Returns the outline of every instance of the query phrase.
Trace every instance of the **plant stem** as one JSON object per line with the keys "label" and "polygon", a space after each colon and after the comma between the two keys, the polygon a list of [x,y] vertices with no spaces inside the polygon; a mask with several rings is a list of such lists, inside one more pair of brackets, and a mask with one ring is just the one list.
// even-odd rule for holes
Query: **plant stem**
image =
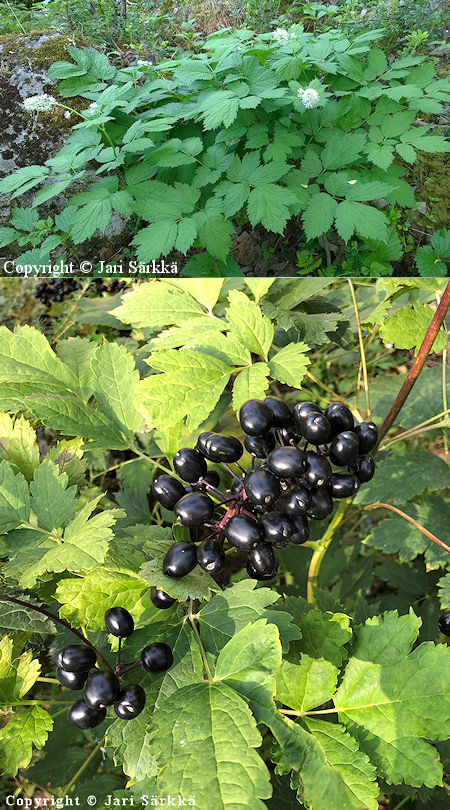
{"label": "plant stem", "polygon": [[351,501],[347,499],[342,501],[339,505],[333,518],[314,552],[309,565],[307,585],[307,600],[310,604],[314,602],[313,588],[317,585],[320,569],[324,555],[334,535],[334,533],[340,524],[344,516],[345,512]]}
{"label": "plant stem", "polygon": [[422,526],[413,518],[408,515],[401,510],[394,506],[383,502],[377,502],[365,506],[357,512],[363,512],[377,508],[384,508],[394,512],[406,520],[430,539],[450,554],[450,547]]}
{"label": "plant stem", "polygon": [[398,394],[392,406],[379,431],[379,442],[384,437],[390,428],[404,404],[424,365],[427,357],[431,349],[448,310],[450,303],[450,281],[449,281],[444,292],[416,357]]}
{"label": "plant stem", "polygon": [[81,766],[67,785],[61,792],[61,796],[64,796],[68,794],[86,768],[94,758],[100,749],[103,745],[105,741],[105,734],[99,742],[94,748]]}
{"label": "plant stem", "polygon": [[300,711],[281,709],[277,709],[280,713],[288,715],[292,715],[302,717],[312,715],[323,714],[327,714],[338,713],[338,709],[334,708],[322,710],[304,711],[305,712]]}
{"label": "plant stem", "polygon": [[123,669],[119,666],[116,670],[116,675],[120,677],[142,666],[142,665],[141,661],[139,661],[130,666]]}
{"label": "plant stem", "polygon": [[445,410],[428,419],[397,435],[392,439],[386,442],[382,447],[377,448],[381,450],[385,449],[392,444],[400,440],[408,438],[412,435],[416,434],[421,429],[426,427],[426,430],[435,429],[443,423],[435,424],[431,424],[441,418],[447,416],[449,412],[448,407]]}
{"label": "plant stem", "polygon": [[39,700],[25,700],[7,703],[8,706],[23,706],[28,705],[32,706],[35,705],[62,705],[67,706],[72,704],[72,700],[68,701],[50,700],[43,699]]}
{"label": "plant stem", "polygon": [[46,677],[39,677],[36,679],[38,683],[39,682],[46,683],[59,684],[59,682],[56,678]]}
{"label": "plant stem", "polygon": [[355,313],[358,335],[362,368],[364,387],[366,399],[367,413],[369,419],[371,419],[371,412],[369,391],[367,369],[364,343],[363,341],[361,325],[356,297],[353,283],[350,277],[347,280],[349,285],[353,303]]}
{"label": "plant stem", "polygon": [[197,627],[195,621],[192,609],[192,599],[189,599],[188,612],[188,618],[193,630],[200,649],[204,667],[209,681],[212,681],[213,677],[208,663],[205,650]]}
{"label": "plant stem", "polygon": [[92,648],[97,656],[111,672],[113,671],[110,665],[93,644],[67,622],[51,613],[43,608],[39,608],[27,602],[0,593],[0,601],[10,602],[35,611],[62,625],[67,629],[68,629],[75,635],[85,644]]}

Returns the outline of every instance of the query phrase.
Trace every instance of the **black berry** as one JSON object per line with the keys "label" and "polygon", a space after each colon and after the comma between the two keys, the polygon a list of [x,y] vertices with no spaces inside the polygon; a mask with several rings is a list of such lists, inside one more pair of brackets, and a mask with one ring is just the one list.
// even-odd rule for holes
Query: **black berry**
{"label": "black berry", "polygon": [[272,579],[276,576],[278,569],[278,562],[272,547],[269,543],[262,541],[253,549],[248,553],[247,571],[251,577],[260,580]]}
{"label": "black berry", "polygon": [[323,414],[322,410],[319,406],[314,403],[306,401],[307,402],[301,402],[296,404],[293,410],[293,414],[294,422],[296,426],[299,433],[302,434],[303,428],[304,423],[306,418],[309,414],[314,413]]}
{"label": "black berry", "polygon": [[360,484],[358,479],[354,473],[333,473],[331,483],[331,493],[334,498],[345,498],[350,497],[358,491]]}
{"label": "black berry", "polygon": [[325,409],[325,414],[330,424],[334,436],[342,431],[353,430],[354,422],[353,416],[349,408],[340,402],[333,402]]}
{"label": "black berry", "polygon": [[150,596],[152,604],[159,609],[166,609],[171,607],[177,600],[162,590],[155,587],[151,587]]}
{"label": "black berry", "polygon": [[450,638],[450,611],[445,611],[447,612],[442,613],[439,619],[439,628],[442,634]]}
{"label": "black berry", "polygon": [[167,670],[173,665],[173,654],[171,648],[166,643],[160,642],[156,642],[145,647],[141,653],[141,662],[145,670],[152,673],[159,673]]}
{"label": "black berry", "polygon": [[241,406],[239,414],[239,418],[242,429],[247,434],[255,436],[260,436],[268,432],[272,425],[273,421],[273,417],[271,409],[263,402],[254,399],[250,399]]}
{"label": "black berry", "polygon": [[205,454],[208,459],[215,462],[224,463],[230,463],[238,461],[241,457],[243,452],[243,447],[240,441],[236,438],[232,436],[227,436],[216,433],[211,433],[205,442]]}
{"label": "black berry", "polygon": [[275,397],[268,397],[264,399],[264,404],[272,411],[272,421],[273,427],[279,428],[282,427],[288,427],[292,422],[292,414],[289,407],[281,398]]}
{"label": "black berry", "polygon": [[309,538],[309,526],[308,521],[305,515],[301,514],[294,518],[294,523],[293,534],[291,535],[290,542],[294,544],[299,545],[305,543]]}
{"label": "black berry", "polygon": [[93,648],[86,645],[81,644],[79,645],[70,645],[59,652],[56,661],[58,667],[70,672],[86,672],[94,666],[97,660],[96,654]]}
{"label": "black berry", "polygon": [[268,509],[276,500],[280,493],[280,484],[278,480],[270,471],[258,469],[252,472],[245,478],[244,483],[245,491],[250,501],[262,509]]}
{"label": "black berry", "polygon": [[173,510],[174,507],[178,500],[186,494],[186,490],[180,482],[168,475],[161,475],[153,482],[152,489],[153,493],[157,499],[166,509]]}
{"label": "black berry", "polygon": [[175,543],[170,547],[165,556],[163,562],[163,573],[168,576],[174,578],[179,578],[184,576],[194,569],[197,563],[196,548],[194,544],[188,541],[180,541]]}
{"label": "black berry", "polygon": [[174,508],[174,513],[183,525],[188,526],[201,526],[212,518],[214,511],[214,504],[207,494],[202,492],[193,492],[185,495],[178,501]]}
{"label": "black berry", "polygon": [[310,413],[305,417],[302,428],[302,435],[307,441],[309,443],[316,445],[322,444],[328,442],[331,436],[331,427],[325,415],[318,413]]}
{"label": "black berry", "polygon": [[326,489],[323,488],[312,491],[312,502],[310,507],[307,512],[307,516],[315,520],[321,520],[328,516],[333,511],[333,502],[330,495]]}
{"label": "black berry", "polygon": [[268,465],[270,470],[277,476],[281,478],[295,478],[301,474],[305,465],[306,458],[305,453],[296,447],[292,446],[280,447],[272,451],[268,459]]}
{"label": "black berry", "polygon": [[118,677],[113,672],[96,670],[88,675],[84,689],[84,699],[89,708],[94,709],[101,709],[113,704],[116,698],[120,688]]}
{"label": "black berry", "polygon": [[367,423],[362,423],[355,426],[354,430],[359,440],[359,450],[360,454],[365,454],[374,448],[378,440],[378,427],[372,422],[365,422]]}
{"label": "black berry", "polygon": [[202,541],[197,548],[197,559],[198,563],[203,570],[210,574],[215,574],[222,570],[226,563],[226,558],[222,547],[218,542],[211,539]]}
{"label": "black berry", "polygon": [[373,458],[368,454],[366,455],[359,456],[349,465],[349,471],[356,475],[360,483],[365,483],[369,481],[373,478],[375,471],[375,466]]}
{"label": "black berry", "polygon": [[312,451],[308,451],[306,455],[307,457],[304,475],[305,482],[310,486],[319,488],[328,486],[331,482],[332,470],[328,460],[324,457]]}
{"label": "black berry", "polygon": [[355,433],[348,431],[343,431],[334,437],[330,444],[329,453],[330,461],[337,466],[346,466],[358,455],[359,445],[359,440]]}
{"label": "black berry", "polygon": [[244,445],[247,451],[259,458],[266,458],[275,447],[275,437],[272,433],[268,433],[262,436],[254,436],[246,435],[244,441]]}
{"label": "black berry", "polygon": [[173,465],[176,472],[182,479],[191,483],[197,482],[199,478],[206,474],[207,468],[205,458],[196,450],[189,448],[182,448],[176,452],[173,458]]}
{"label": "black berry", "polygon": [[102,723],[106,716],[106,708],[93,709],[88,706],[84,700],[80,700],[73,704],[70,708],[67,715],[68,720],[78,728],[85,729],[93,728]]}
{"label": "black berry", "polygon": [[67,671],[58,667],[56,672],[57,678],[61,685],[70,690],[79,690],[83,688],[88,675],[88,671],[74,672]]}
{"label": "black berry", "polygon": [[289,539],[293,531],[293,525],[291,519],[286,515],[275,512],[268,512],[262,516],[261,521],[263,528],[266,542],[273,544],[283,542]]}
{"label": "black berry", "polygon": [[120,719],[127,720],[133,719],[141,713],[145,705],[146,699],[146,695],[144,689],[138,684],[127,685],[122,688],[114,705],[114,710],[116,714]]}
{"label": "black berry", "polygon": [[133,633],[134,627],[134,622],[132,616],[125,608],[119,607],[113,607],[106,611],[104,619],[106,628],[112,635],[119,637],[128,637]]}
{"label": "black berry", "polygon": [[311,491],[305,487],[301,486],[294,486],[282,495],[277,502],[277,507],[284,513],[292,517],[294,517],[306,512],[311,504]]}
{"label": "black berry", "polygon": [[231,518],[228,522],[225,529],[225,537],[231,545],[239,549],[248,551],[259,543],[262,539],[262,530],[258,522],[247,516],[243,515],[238,515]]}

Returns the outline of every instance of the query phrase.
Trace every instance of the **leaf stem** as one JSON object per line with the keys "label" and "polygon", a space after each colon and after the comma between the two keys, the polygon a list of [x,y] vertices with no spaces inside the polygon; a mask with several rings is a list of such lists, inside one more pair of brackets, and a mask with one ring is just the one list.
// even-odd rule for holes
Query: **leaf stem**
{"label": "leaf stem", "polygon": [[92,648],[96,654],[96,655],[111,672],[113,671],[110,665],[96,647],[78,631],[72,627],[69,623],[51,613],[43,608],[39,608],[29,603],[0,593],[0,601],[10,602],[35,611],[62,625],[69,630],[81,640],[85,644]]}
{"label": "leaf stem", "polygon": [[319,542],[312,556],[309,567],[307,585],[307,601],[314,604],[314,599],[313,588],[317,585],[320,569],[324,555],[334,535],[334,533],[342,521],[346,510],[352,501],[348,499],[341,501],[332,520],[329,525],[322,538]]}
{"label": "leaf stem", "polygon": [[66,796],[73,787],[81,775],[90,763],[94,758],[104,744],[106,735],[105,734],[102,738],[92,750],[87,758],[77,771],[68,784],[61,791],[61,796]]}
{"label": "leaf stem", "polygon": [[379,433],[379,442],[384,437],[390,428],[404,404],[414,385],[425,363],[427,357],[430,352],[434,342],[448,310],[450,303],[450,281],[449,281],[444,292],[415,359],[392,406],[381,427]]}
{"label": "leaf stem", "polygon": [[196,625],[192,609],[192,599],[189,599],[188,612],[188,618],[193,630],[200,649],[201,654],[204,667],[209,681],[213,680],[212,674],[207,660],[206,654],[200,634]]}
{"label": "leaf stem", "polygon": [[338,709],[334,708],[329,709],[308,711],[299,711],[284,709],[277,709],[282,714],[303,717],[311,715],[326,714],[338,713]]}
{"label": "leaf stem", "polygon": [[366,359],[361,324],[354,286],[351,277],[347,279],[349,285],[354,308],[356,320],[358,335],[362,368],[364,388],[365,392],[367,416],[371,420],[371,411],[369,390]]}
{"label": "leaf stem", "polygon": [[393,505],[381,502],[376,502],[365,506],[357,511],[361,513],[376,508],[384,508],[394,512],[406,520],[426,536],[450,554],[450,547],[442,541],[411,517]]}
{"label": "leaf stem", "polygon": [[55,684],[59,684],[59,682],[56,678],[46,677],[39,677],[35,680],[37,680],[37,682],[48,683]]}
{"label": "leaf stem", "polygon": [[427,430],[436,429],[444,423],[432,424],[443,417],[445,418],[449,413],[449,410],[446,406],[446,409],[432,417],[398,434],[381,446],[377,446],[379,450],[383,450],[392,444],[403,439],[406,439],[413,435],[417,434],[423,427]]}

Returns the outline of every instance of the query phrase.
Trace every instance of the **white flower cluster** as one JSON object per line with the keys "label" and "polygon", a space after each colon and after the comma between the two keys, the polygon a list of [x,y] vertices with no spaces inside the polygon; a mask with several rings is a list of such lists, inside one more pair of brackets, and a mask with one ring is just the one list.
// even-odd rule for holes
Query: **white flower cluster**
{"label": "white flower cluster", "polygon": [[25,110],[30,113],[35,112],[49,112],[57,102],[53,96],[46,94],[42,94],[40,95],[31,96],[23,100],[22,104]]}
{"label": "white flower cluster", "polygon": [[273,33],[275,38],[279,41],[287,41],[290,39],[295,39],[297,35],[293,32],[289,33],[286,29],[281,28],[277,28]]}
{"label": "white flower cluster", "polygon": [[151,61],[147,60],[138,59],[136,62],[136,66],[140,67],[144,67],[151,66],[154,64]]}
{"label": "white flower cluster", "polygon": [[313,88],[308,88],[304,89],[300,87],[297,92],[299,97],[303,104],[306,109],[310,109],[314,108],[318,106],[320,101],[320,96],[318,92]]}
{"label": "white flower cluster", "polygon": [[98,104],[97,102],[93,102],[84,110],[84,114],[90,115],[94,115],[97,112],[98,108]]}

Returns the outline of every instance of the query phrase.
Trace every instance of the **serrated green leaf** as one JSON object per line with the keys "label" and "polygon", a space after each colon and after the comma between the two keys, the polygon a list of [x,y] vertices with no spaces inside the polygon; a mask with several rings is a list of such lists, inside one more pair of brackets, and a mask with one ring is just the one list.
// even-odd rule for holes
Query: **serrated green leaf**
{"label": "serrated green leaf", "polygon": [[0,460],[6,460],[10,462],[16,471],[20,471],[29,482],[39,464],[39,449],[36,439],[35,432],[28,421],[22,416],[18,416],[15,420],[8,414],[4,413],[0,413]]}
{"label": "serrated green leaf", "polygon": [[[426,304],[415,303],[412,307],[404,307],[400,309],[392,316],[386,319],[380,328],[380,335],[385,343],[393,343],[396,348],[410,349],[415,347],[417,352],[434,315],[434,310]],[[447,336],[445,330],[441,326],[432,347],[432,351],[439,354],[447,344]]]}
{"label": "serrated green leaf", "polygon": [[385,502],[399,504],[403,504],[426,491],[436,491],[444,488],[448,479],[448,468],[446,462],[437,455],[426,450],[414,450],[403,456],[397,456],[381,455],[377,461],[376,473],[373,479],[356,496],[355,503],[363,504],[374,502]]}
{"label": "serrated green leaf", "polygon": [[75,336],[58,342],[56,349],[57,353],[60,358],[71,372],[76,380],[84,401],[88,400],[92,394],[92,360],[97,348],[96,344],[88,339]]}
{"label": "serrated green leaf", "polygon": [[366,139],[366,134],[362,132],[347,133],[338,131],[330,135],[320,156],[323,167],[327,170],[333,170],[342,168],[355,162],[362,150]]}
{"label": "serrated green leaf", "polygon": [[105,341],[97,350],[92,361],[92,370],[94,377],[94,393],[101,411],[116,425],[118,430],[131,442],[142,421],[135,404],[136,391],[139,374],[135,367],[134,359],[126,350],[124,346],[114,343]]}
{"label": "serrated green leaf", "polygon": [[301,388],[302,381],[310,361],[306,354],[310,347],[303,343],[292,343],[279,350],[269,361],[269,365],[271,376],[283,383],[290,385],[296,388]]}
{"label": "serrated green leaf", "polygon": [[137,404],[141,413],[150,425],[165,429],[181,423],[186,419],[187,428],[193,430],[207,418],[216,405],[228,381],[232,368],[221,361],[205,353],[184,349],[158,352],[151,355],[149,362],[156,368],[162,366],[168,370],[164,373],[151,375],[138,383],[138,397]]}
{"label": "serrated green leaf", "polygon": [[231,237],[234,229],[232,223],[220,212],[212,208],[196,213],[195,218],[198,228],[198,236],[200,244],[213,256],[221,260],[225,261],[231,249]]}
{"label": "serrated green leaf", "polygon": [[321,192],[313,194],[309,201],[308,205],[302,216],[306,237],[308,241],[327,232],[331,227],[336,209],[337,203],[332,197],[324,193]]}
{"label": "serrated green leaf", "polygon": [[302,652],[299,664],[293,664],[285,659],[277,676],[276,699],[280,702],[295,710],[302,712],[310,710],[322,705],[330,700],[336,688],[338,669],[330,662],[324,659],[314,659]]}
{"label": "serrated green leaf", "polygon": [[[56,629],[55,625],[50,618],[30,608],[9,602],[0,601],[0,629],[4,635],[11,632],[18,631],[30,635],[33,643],[40,647],[49,642],[49,637],[56,633]],[[21,592],[15,589],[9,589],[3,583],[2,590],[4,595],[9,595],[20,599]],[[26,599],[30,602],[30,596]]]}
{"label": "serrated green leaf", "polygon": [[377,209],[352,200],[345,200],[337,205],[335,216],[335,220],[336,228],[340,236],[347,242],[355,231],[359,236],[376,240],[386,241],[388,236],[387,225],[387,221],[385,215]]}
{"label": "serrated green leaf", "polygon": [[141,327],[156,328],[178,323],[183,324],[184,320],[204,314],[202,308],[198,302],[184,291],[180,285],[176,286],[163,281],[158,280],[139,285],[121,297],[121,305],[113,310],[114,317],[125,323],[132,324],[134,328]]}
{"label": "serrated green leaf", "polygon": [[439,598],[441,607],[444,611],[450,608],[450,571],[438,581],[437,585],[439,592]]}
{"label": "serrated green leaf", "polygon": [[[316,659],[325,659],[336,666],[340,666],[347,656],[347,652],[344,646],[351,638],[352,634],[349,617],[343,614],[337,613],[332,614],[328,612],[324,613],[318,610],[309,610],[294,616],[302,634],[302,640],[294,642],[289,651],[288,660],[296,664],[300,653],[305,653],[310,657]],[[289,598],[286,602],[286,609],[293,613],[293,606]],[[278,607],[283,608],[283,602]]]}
{"label": "serrated green leaf", "polygon": [[258,305],[242,292],[237,290],[232,290],[229,294],[229,305],[226,311],[227,317],[231,330],[248,349],[267,360],[268,352],[273,340],[274,329],[269,319],[263,315]]}
{"label": "serrated green leaf", "polygon": [[174,246],[177,238],[178,228],[176,222],[171,219],[166,220],[160,220],[138,231],[133,240],[133,244],[137,246],[137,256],[140,262],[146,262],[154,260],[158,260],[161,256],[167,257]]}
{"label": "serrated green leaf", "polygon": [[275,602],[280,597],[275,591],[266,587],[256,588],[256,582],[249,579],[245,579],[228,588],[220,594],[214,596],[200,609],[198,618],[202,639],[206,649],[216,655],[231,638],[248,624],[258,619],[264,609]]}
{"label": "serrated green leaf", "polygon": [[253,189],[250,194],[248,199],[247,208],[248,216],[251,224],[255,226],[260,223],[269,231],[282,234],[287,222],[291,215],[289,207],[296,203],[296,197],[289,189],[273,184],[266,184]]}
{"label": "serrated green leaf", "polygon": [[447,269],[445,264],[439,257],[430,245],[418,247],[416,254],[416,264],[421,276],[430,277],[444,277]]}
{"label": "serrated green leaf", "polygon": [[19,655],[20,651],[15,648],[13,639],[9,636],[4,636],[0,641],[0,706],[8,706],[24,698],[24,697],[34,684],[40,674],[41,668],[40,662],[35,658],[30,650]]}
{"label": "serrated green leaf", "polygon": [[[196,807],[202,810],[233,808],[244,805],[255,810],[264,810],[265,806],[261,800],[270,796],[270,786],[268,772],[262,760],[254,749],[260,746],[261,738],[254,719],[244,700],[223,683],[200,683],[181,688],[155,712],[152,725],[153,735],[153,750],[161,770],[158,779],[158,790],[164,795],[174,795],[195,796]],[[202,765],[202,779],[199,783],[197,758],[200,754]]]}
{"label": "serrated green leaf", "polygon": [[45,459],[34,473],[34,478],[30,485],[31,507],[38,521],[40,527],[50,532],[64,527],[72,517],[76,506],[76,486],[67,488],[68,480],[67,474],[60,471],[59,467],[51,460]]}
{"label": "serrated green leaf", "polygon": [[251,366],[241,371],[234,380],[232,401],[234,410],[238,412],[242,404],[249,399],[263,399],[267,390],[269,383],[268,379],[270,372],[269,366],[265,363],[256,363]]}
{"label": "serrated green leaf", "polygon": [[8,723],[0,729],[0,767],[4,773],[15,776],[20,768],[25,768],[31,760],[33,746],[38,749],[42,749],[47,740],[48,732],[52,730],[53,722],[48,712],[38,705],[27,708],[10,719]]}
{"label": "serrated green leaf", "polygon": [[[450,702],[446,680],[446,668],[449,664],[450,651],[442,645],[435,646],[431,643],[421,644],[410,653],[410,647],[418,631],[418,621],[412,610],[409,616],[399,617],[393,612],[368,620],[364,626],[357,628],[351,657],[346,668],[343,680],[334,698],[339,717],[388,782],[396,784],[402,781],[417,787],[424,784],[430,788],[442,783],[442,768],[436,749],[424,739],[446,739],[450,731]],[[395,655],[392,648],[396,642]]]}
{"label": "serrated green leaf", "polygon": [[30,501],[27,482],[21,472],[15,473],[14,469],[8,461],[4,460],[0,464],[0,532],[6,532],[14,529],[22,523],[28,521],[30,513]]}

